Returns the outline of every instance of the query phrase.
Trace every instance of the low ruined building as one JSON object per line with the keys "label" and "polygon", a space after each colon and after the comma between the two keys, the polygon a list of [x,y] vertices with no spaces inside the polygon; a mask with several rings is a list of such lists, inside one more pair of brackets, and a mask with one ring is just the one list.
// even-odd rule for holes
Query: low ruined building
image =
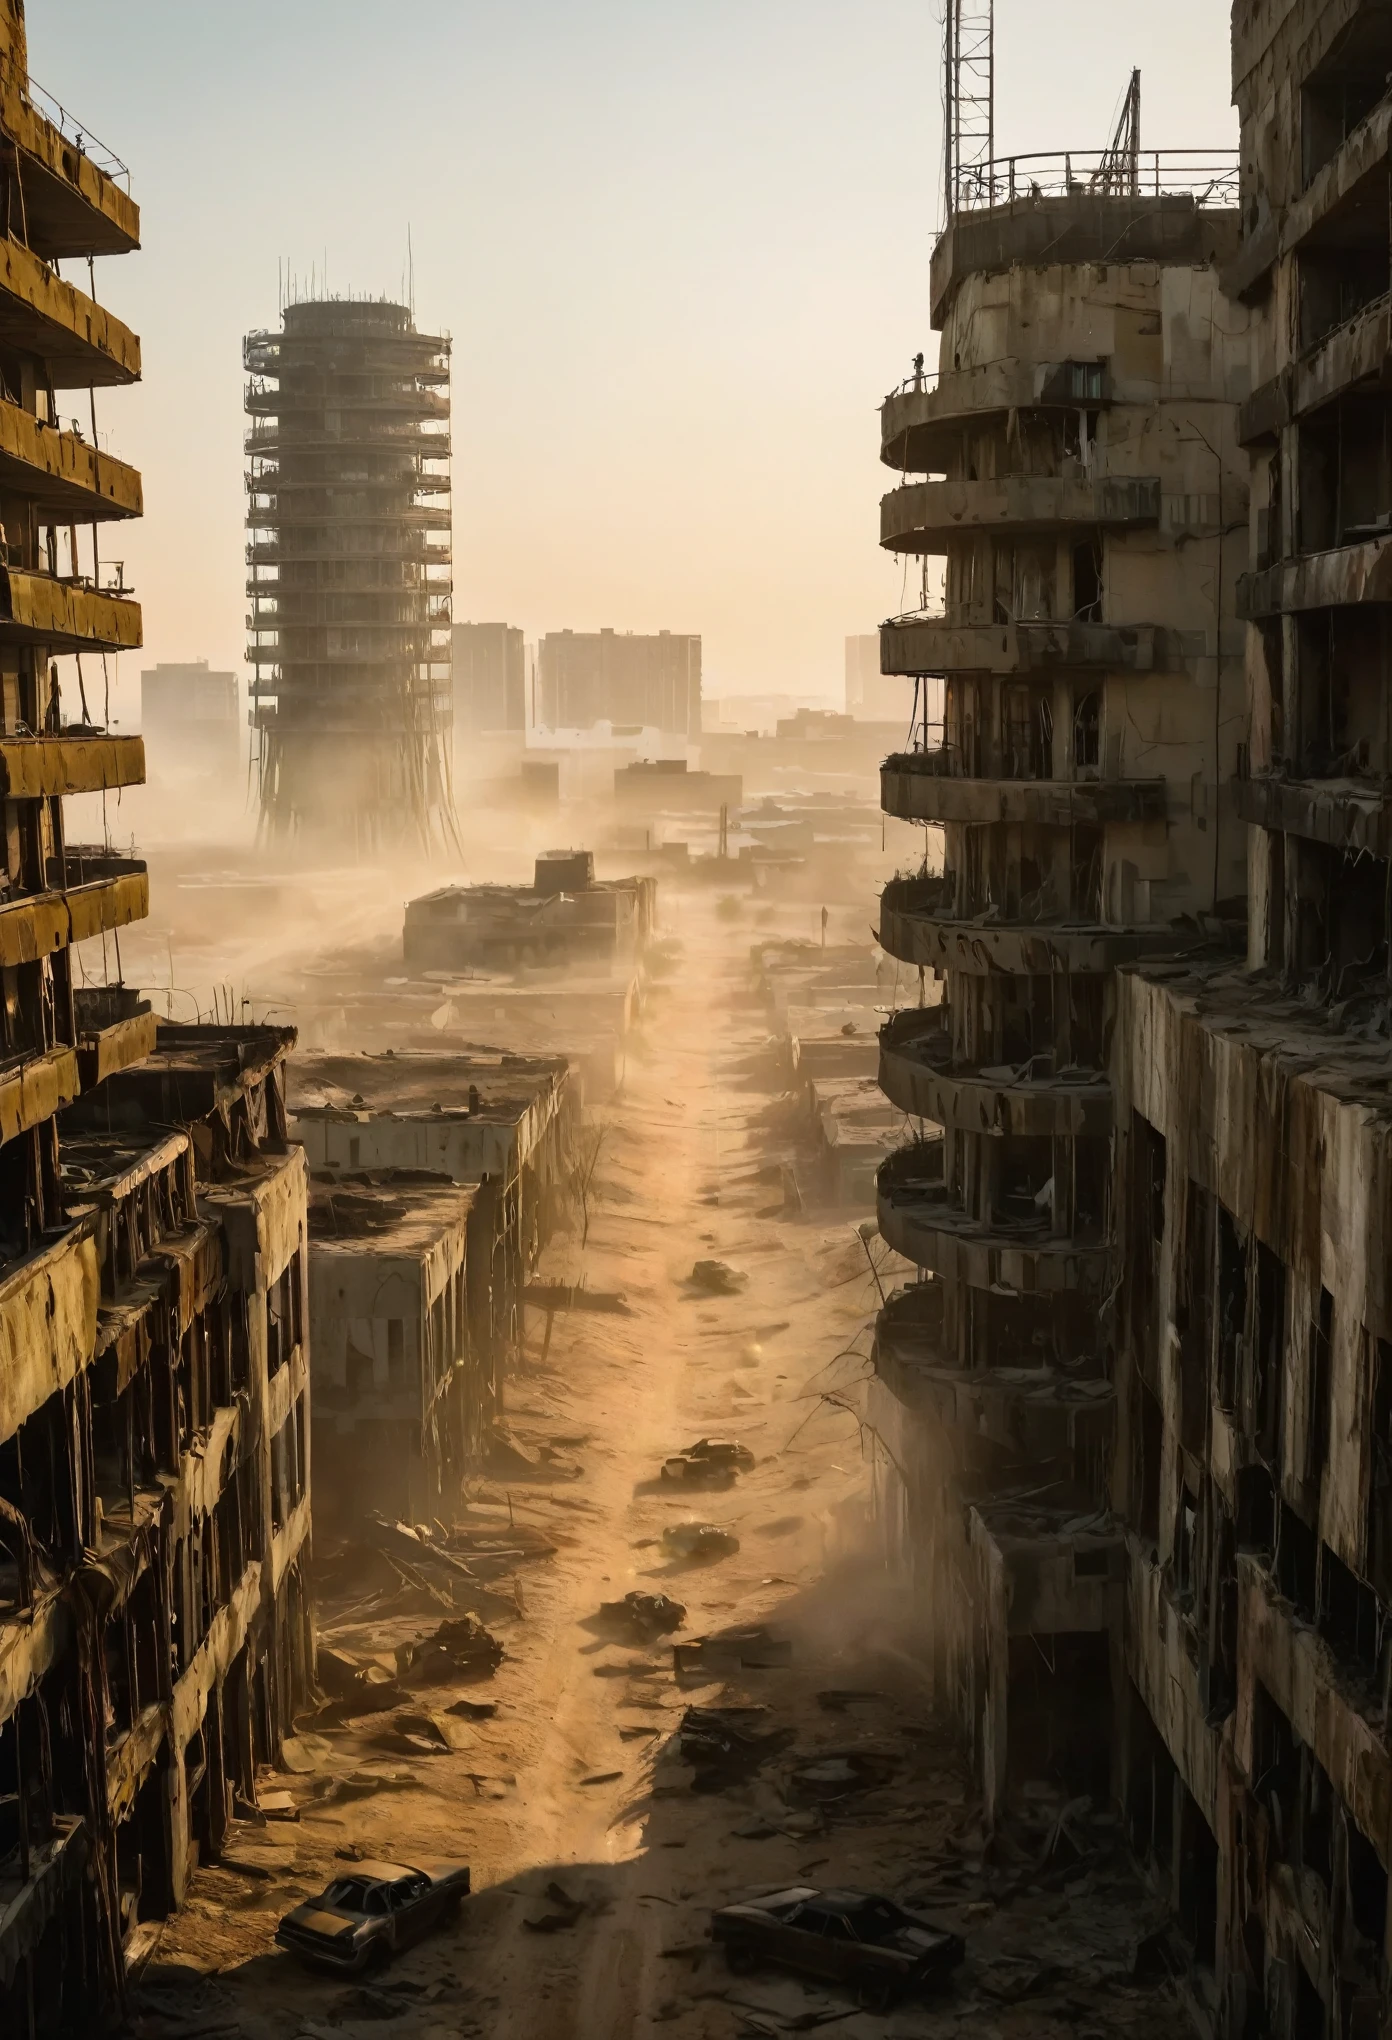
{"label": "low ruined building", "polygon": [[1388,1716],[1392,1548],[1392,1019],[1388,902],[1392,896],[1387,541],[1392,524],[1389,262],[1392,12],[1371,0],[1239,1],[1233,11],[1233,73],[1242,127],[1241,241],[1223,280],[1252,317],[1252,389],[1238,427],[1251,459],[1251,567],[1242,584],[1248,687],[1237,803],[1249,839],[1247,968],[1217,958],[1128,971],[1119,984],[1115,1039],[1118,1443],[1114,1498],[1126,1535],[1128,1581],[1117,1781],[1129,1835],[1190,1938],[1193,1995],[1223,2035],[1368,2036],[1387,2031],[1388,1872],[1392,1865],[1392,1760]]}
{"label": "low ruined building", "polygon": [[311,1200],[310,1305],[314,1359],[315,1508],[322,1524],[350,1522],[374,1511],[409,1521],[430,1520],[457,1498],[466,1467],[503,1409],[503,1348],[493,1335],[490,1283],[496,1212],[488,1187],[463,1187],[422,1171],[388,1170],[317,1183]]}
{"label": "low ruined building", "polygon": [[[1242,727],[1243,671],[1236,591],[1246,561],[1247,467],[1236,433],[1248,369],[1248,312],[1224,298],[1216,265],[1237,249],[1236,161],[1194,177],[1184,160],[1148,155],[1144,188],[1126,166],[1078,174],[1066,158],[1036,158],[1023,188],[1006,171],[961,193],[932,257],[932,317],[942,336],[938,373],[915,376],[883,405],[881,457],[900,479],[881,504],[881,543],[924,565],[922,608],[882,626],[882,666],[916,683],[912,741],[884,761],[884,810],[925,830],[923,867],[884,886],[879,939],[919,996],[880,1031],[880,1085],[918,1133],[879,1168],[878,1217],[882,1237],[919,1272],[879,1313],[870,1404],[889,1467],[888,1528],[925,1594],[924,1636],[938,1693],[973,1747],[989,1815],[1035,1779],[1106,1797],[1124,1567],[1120,1534],[1108,1516],[1108,1472],[1117,1415],[1106,1314],[1112,1283],[1112,1042],[1118,1023],[1118,968],[1220,936],[1244,887],[1247,847],[1230,796]],[[944,869],[931,869],[927,847],[942,830]]]}
{"label": "low ruined building", "polygon": [[287,304],[278,330],[253,332],[245,339],[249,641],[262,819],[272,837],[312,829],[365,852],[405,840],[452,839],[451,742],[450,340],[419,332],[407,305],[335,297]]}
{"label": "low ruined building", "polygon": [[298,1054],[291,1065],[290,1130],[304,1146],[315,1181],[384,1170],[412,1170],[435,1174],[461,1185],[490,1184],[498,1200],[498,1225],[510,1271],[501,1321],[516,1311],[518,1287],[571,1205],[580,1154],[580,1101],[567,1064],[561,1057],[525,1057],[498,1050],[478,1049],[451,1055],[414,1052]]}
{"label": "low ruined building", "polygon": [[[292,1132],[304,1145],[313,1174],[310,1286],[315,1382],[317,1492],[321,1506],[438,1511],[504,1411],[506,1371],[520,1348],[524,1289],[545,1243],[573,1209],[583,1162],[578,1094],[565,1061],[479,1050],[460,1055],[400,1053],[298,1055],[292,1066]],[[393,1448],[373,1467],[373,1426]]]}
{"label": "low ruined building", "polygon": [[445,887],[407,903],[402,947],[407,968],[418,971],[509,969],[521,965],[545,966],[587,961],[603,965],[633,962],[655,931],[656,881],[648,876],[609,881],[595,880],[591,852],[551,852],[536,859],[533,886],[478,885]]}
{"label": "low ruined building", "polygon": [[639,760],[615,770],[613,781],[614,802],[619,815],[654,817],[670,814],[717,816],[721,808],[736,808],[743,800],[743,783],[740,775],[690,769],[685,759],[664,759],[652,761]]}

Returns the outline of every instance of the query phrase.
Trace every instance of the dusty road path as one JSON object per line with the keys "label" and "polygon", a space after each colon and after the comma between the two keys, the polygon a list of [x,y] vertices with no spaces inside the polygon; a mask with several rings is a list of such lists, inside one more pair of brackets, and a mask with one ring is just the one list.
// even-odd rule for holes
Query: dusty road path
{"label": "dusty road path", "polygon": [[[798,2030],[833,2019],[843,2034],[1089,2032],[1103,1985],[1109,2001],[1095,2031],[1182,2031],[1173,2003],[1130,1988],[1116,1928],[1078,1939],[1060,1880],[1023,1878],[1007,1907],[983,1896],[983,1841],[958,1762],[935,1735],[921,1678],[896,1636],[897,1599],[869,1553],[870,1471],[853,1411],[876,1296],[864,1246],[845,1214],[787,1215],[779,1183],[777,1107],[764,1055],[767,1019],[747,996],[746,940],[699,903],[683,913],[682,966],[661,986],[622,1098],[600,1114],[605,1127],[587,1244],[572,1234],[553,1244],[547,1276],[625,1292],[631,1316],[559,1316],[544,1365],[536,1350],[510,1389],[516,1443],[553,1459],[470,1488],[477,1519],[543,1528],[556,1552],[519,1574],[520,1614],[496,1624],[508,1654],[490,1682],[422,1696],[440,1717],[458,1699],[497,1702],[491,1719],[453,1722],[450,1753],[414,1755],[385,1715],[303,1739],[310,1769],[267,1781],[296,1795],[300,1820],[237,1830],[223,1865],[198,1871],[190,1906],[163,1933],[140,2018],[147,2035],[244,2033],[260,2040],[353,2034],[589,2040],[669,2031],[689,2038]],[[812,1878],[920,1897],[973,1940],[973,1960],[951,1998],[877,2018],[791,1980],[731,1978],[703,1939],[711,1906],[755,1889]],[[360,1986],[304,1972],[272,1945],[276,1918],[356,1855],[409,1862],[427,1854],[469,1860],[476,1890],[459,1921]],[[669,1642],[626,1646],[595,1631],[596,1608],[636,1588],[670,1593],[687,1607],[683,1639],[760,1624],[791,1646],[787,1664],[676,1677]],[[690,1705],[761,1705],[788,1746],[744,1783],[698,1792],[673,1738]],[[663,1455],[705,1434],[739,1435],[758,1461],[731,1489],[684,1499],[655,1480]],[[662,1530],[693,1515],[734,1531],[739,1550],[711,1564],[679,1565],[663,1554]],[[722,1259],[739,1272],[736,1293],[714,1296],[688,1280],[700,1259]],[[798,1765],[831,1756],[833,1783],[799,1780]],[[382,1646],[430,1626],[418,1616],[382,1628]],[[870,1789],[834,1783],[850,1752]],[[1135,1916],[1135,1891],[1119,1883],[1114,1911]],[[331,1796],[350,1777],[364,1797]]]}

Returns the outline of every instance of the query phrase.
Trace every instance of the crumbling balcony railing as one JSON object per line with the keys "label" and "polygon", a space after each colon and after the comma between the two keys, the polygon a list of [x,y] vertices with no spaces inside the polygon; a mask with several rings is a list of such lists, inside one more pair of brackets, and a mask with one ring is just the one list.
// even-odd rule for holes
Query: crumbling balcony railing
{"label": "crumbling balcony railing", "polygon": [[106,176],[129,192],[130,178],[128,166],[37,81],[31,77],[27,80],[26,98],[40,115],[51,123],[81,154],[85,156]]}
{"label": "crumbling balcony railing", "polygon": [[1240,158],[1236,150],[1147,150],[1130,160],[1120,159],[1112,150],[1043,152],[992,160],[981,166],[963,167],[956,186],[954,211],[968,211],[1033,205],[1050,198],[1155,199],[1163,197],[1188,197],[1199,207],[1232,208],[1238,204]]}

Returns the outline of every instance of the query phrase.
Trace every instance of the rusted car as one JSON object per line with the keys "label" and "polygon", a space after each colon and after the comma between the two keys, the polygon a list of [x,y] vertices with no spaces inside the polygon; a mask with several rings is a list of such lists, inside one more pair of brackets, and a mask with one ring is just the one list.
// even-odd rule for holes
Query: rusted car
{"label": "rusted car", "polygon": [[961,1937],[881,1896],[852,1890],[797,1887],[714,1911],[711,1929],[713,1939],[724,1947],[728,1968],[740,1975],[768,1965],[850,1987],[862,2009],[882,2011],[945,1980],[966,1954]]}
{"label": "rusted car", "polygon": [[320,1895],[297,1906],[279,1921],[276,1942],[308,1964],[352,1975],[388,1961],[395,1952],[410,1945],[451,1917],[471,1888],[469,1866],[453,1862],[416,1866],[363,1860],[332,1881]]}

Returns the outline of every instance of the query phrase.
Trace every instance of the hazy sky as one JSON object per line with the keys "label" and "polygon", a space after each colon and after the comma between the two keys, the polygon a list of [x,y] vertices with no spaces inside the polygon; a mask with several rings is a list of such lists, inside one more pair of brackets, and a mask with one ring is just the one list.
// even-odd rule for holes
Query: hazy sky
{"label": "hazy sky", "polygon": [[[126,557],[145,607],[146,651],[123,662],[128,682],[146,661],[200,657],[241,668],[245,630],[240,335],[276,319],[278,262],[344,290],[399,293],[411,228],[418,322],[454,335],[455,616],[551,627],[671,628],[703,633],[709,692],[840,690],[843,637],[898,607],[902,572],[877,550],[877,402],[921,346],[933,354],[926,277],[940,184],[940,0],[418,0],[392,7],[321,0],[28,0],[32,73],[129,164],[143,216],[143,252],[97,265],[98,296],[143,336],[145,385],[98,396],[99,423],[145,474],[147,517],[139,533],[109,533],[107,553]],[[1228,83],[1228,7],[1219,0],[997,0],[997,151],[1103,146],[1132,63],[1143,67],[1143,139],[1156,146],[1236,146]]]}

